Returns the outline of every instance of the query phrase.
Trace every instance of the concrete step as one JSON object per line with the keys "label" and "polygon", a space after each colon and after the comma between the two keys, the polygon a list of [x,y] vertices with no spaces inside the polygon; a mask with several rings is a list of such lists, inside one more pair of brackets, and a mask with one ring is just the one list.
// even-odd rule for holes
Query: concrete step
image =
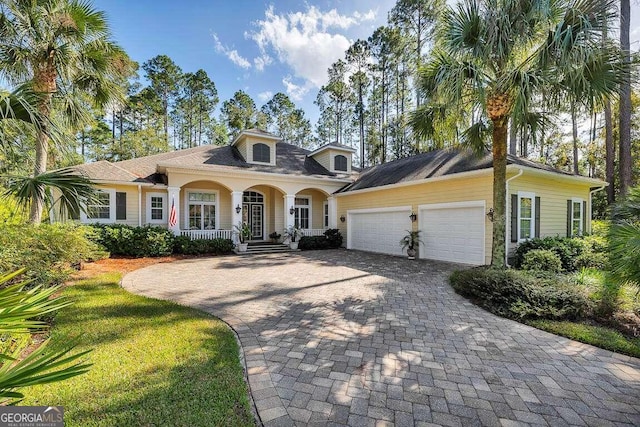
{"label": "concrete step", "polygon": [[273,253],[279,253],[296,252],[300,250],[291,250],[288,245],[280,244],[260,244],[258,245],[249,245],[246,252],[241,252],[234,250],[235,253],[239,255],[253,255]]}

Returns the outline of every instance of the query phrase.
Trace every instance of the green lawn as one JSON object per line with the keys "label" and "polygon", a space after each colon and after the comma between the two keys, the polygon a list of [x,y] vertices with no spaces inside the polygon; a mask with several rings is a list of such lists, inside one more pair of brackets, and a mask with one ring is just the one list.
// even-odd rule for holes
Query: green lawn
{"label": "green lawn", "polygon": [[577,322],[565,321],[539,320],[532,320],[526,322],[537,328],[578,341],[619,353],[628,355],[640,358],[640,338],[630,338],[610,328],[585,324]]}
{"label": "green lawn", "polygon": [[52,330],[52,342],[67,342],[77,338],[80,342],[78,350],[93,349],[88,358],[93,365],[88,373],[63,382],[23,389],[27,398],[20,405],[64,405],[66,426],[149,426],[172,425],[178,426],[255,425],[248,401],[248,394],[233,332],[221,321],[204,313],[168,302],[140,297],[127,292],[118,286],[120,275],[110,273],[80,282],[65,289],[65,296],[74,300],[74,304],[59,313]]}

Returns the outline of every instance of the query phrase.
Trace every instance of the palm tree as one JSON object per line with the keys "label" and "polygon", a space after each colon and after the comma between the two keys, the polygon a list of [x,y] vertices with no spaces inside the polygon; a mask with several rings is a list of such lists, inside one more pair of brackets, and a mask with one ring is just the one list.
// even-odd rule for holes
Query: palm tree
{"label": "palm tree", "polygon": [[[0,76],[14,85],[28,83],[39,96],[35,108],[42,120],[37,129],[34,177],[46,172],[50,137],[50,120],[55,97],[71,101],[75,92],[89,93],[97,105],[103,106],[120,95],[122,90],[117,83],[126,73],[130,63],[122,49],[111,41],[107,21],[103,12],[95,10],[86,1],[72,0],[4,0],[0,12]],[[44,200],[36,196],[31,206],[29,221],[36,224],[41,222]],[[82,116],[82,107],[76,102],[64,102],[66,117],[71,120]]]}
{"label": "palm tree", "polygon": [[[615,17],[613,0],[467,0],[454,6],[445,7],[437,26],[437,36],[432,59],[421,71],[420,86],[430,102],[414,112],[412,124],[417,135],[427,138],[436,126],[424,118],[443,116],[431,113],[445,105],[453,111],[467,111],[466,115],[460,114],[457,125],[469,128],[461,134],[476,144],[483,134],[490,133],[493,158],[493,206],[494,212],[492,266],[505,267],[507,133],[509,119],[522,123],[532,109],[531,104],[542,99],[554,101],[556,106],[568,94],[574,94],[569,99],[590,98],[590,102],[601,101],[614,92],[621,75],[616,49],[611,46],[603,48],[601,32]],[[574,72],[577,67],[583,72]]]}

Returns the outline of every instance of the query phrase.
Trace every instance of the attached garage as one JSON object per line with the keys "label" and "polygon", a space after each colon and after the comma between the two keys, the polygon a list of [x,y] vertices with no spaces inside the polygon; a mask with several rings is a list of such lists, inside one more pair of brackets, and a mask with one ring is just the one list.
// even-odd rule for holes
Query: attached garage
{"label": "attached garage", "polygon": [[379,208],[347,211],[347,248],[393,255],[403,255],[403,250],[399,243],[402,238],[413,227],[410,219],[411,209],[410,205],[401,207]]}
{"label": "attached garage", "polygon": [[485,200],[479,201],[419,205],[419,226],[423,243],[420,247],[419,254],[421,258],[476,265],[481,265],[485,263]]}

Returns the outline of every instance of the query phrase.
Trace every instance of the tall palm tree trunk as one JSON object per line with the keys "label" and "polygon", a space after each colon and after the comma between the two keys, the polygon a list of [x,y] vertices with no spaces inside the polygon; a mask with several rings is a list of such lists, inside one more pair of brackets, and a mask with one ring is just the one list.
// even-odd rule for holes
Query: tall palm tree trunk
{"label": "tall palm tree trunk", "polygon": [[507,137],[508,133],[507,118],[505,117],[493,121],[492,142],[493,166],[493,206],[494,212],[492,240],[492,255],[491,266],[501,268],[505,268],[506,246],[505,248],[506,224],[506,176],[507,154]]}
{"label": "tall palm tree trunk", "polygon": [[[37,176],[47,171],[49,140],[49,122],[51,111],[51,103],[53,94],[56,90],[56,72],[53,62],[53,56],[54,52],[51,52],[49,59],[46,64],[40,69],[36,70],[34,77],[34,89],[41,97],[37,105],[37,109],[40,116],[41,124],[38,129],[36,138],[34,176]],[[30,209],[29,222],[35,225],[39,225],[42,220],[42,215],[45,202],[44,198],[45,194],[44,189],[39,189],[34,196]]]}
{"label": "tall palm tree trunk", "polygon": [[[626,74],[623,81],[620,86],[619,127],[620,140],[619,155],[620,185],[620,194],[624,197],[632,184],[632,168],[631,145],[631,86],[629,74]],[[630,0],[621,0],[620,7],[620,46],[625,64],[630,66]]]}

